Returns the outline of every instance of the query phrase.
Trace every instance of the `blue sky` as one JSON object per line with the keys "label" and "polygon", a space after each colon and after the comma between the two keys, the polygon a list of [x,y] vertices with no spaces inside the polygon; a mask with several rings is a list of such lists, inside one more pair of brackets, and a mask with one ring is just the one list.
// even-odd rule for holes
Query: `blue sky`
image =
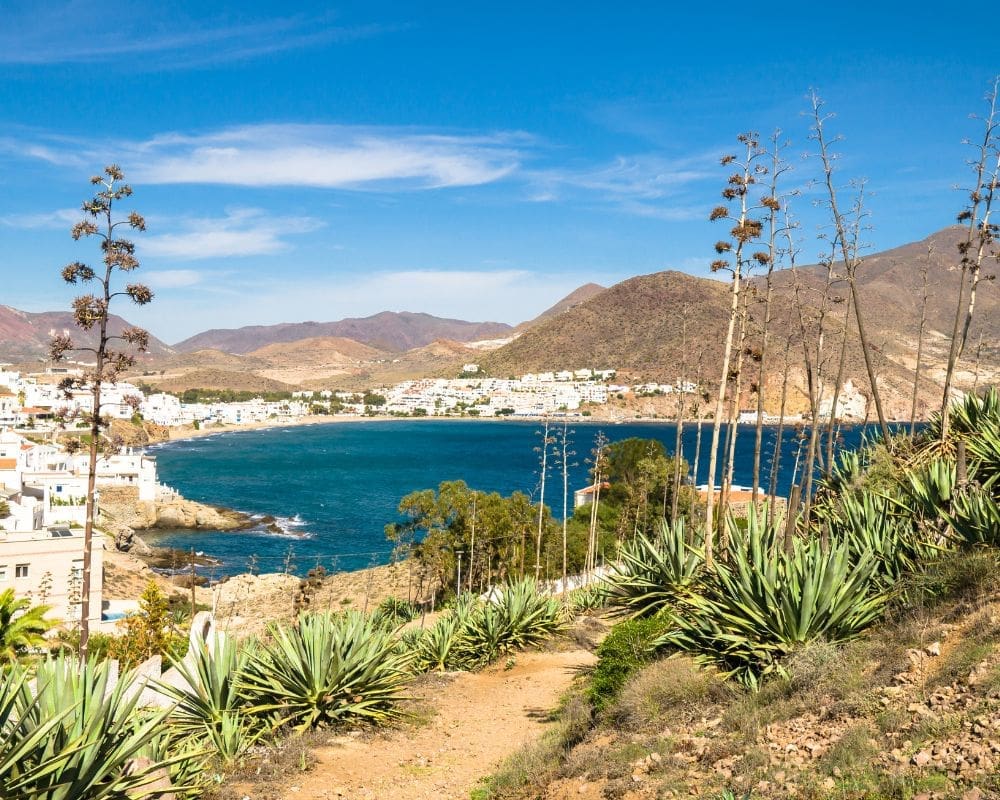
{"label": "blue sky", "polygon": [[787,184],[804,190],[794,204],[805,254],[814,256],[823,215],[814,205],[816,165],[808,135],[807,93],[816,88],[835,117],[827,125],[844,140],[837,143],[839,180],[868,179],[871,245],[876,251],[918,239],[949,224],[963,201],[953,188],[967,179],[965,138],[980,133],[968,114],[985,110],[982,98],[1000,65],[987,37],[957,14],[922,12],[914,4],[840,4],[820,13],[813,4],[705,4],[677,11],[665,3],[348,3],[342,4],[204,3],[24,2],[4,2],[0,41],[0,264],[4,304],[33,311],[67,307],[74,291],[57,276],[62,264],[95,257],[94,243],[73,242],[68,233],[90,188],[87,179],[106,163],[120,162],[135,190],[131,205],[147,217],[148,231],[136,237],[144,276],[158,294],[150,307],[115,309],[171,343],[206,328],[367,315],[387,308],[514,323],[533,316],[585,281],[611,282],[665,268],[705,275],[719,234],[706,220],[728,173],[717,162],[743,130],[783,131],[793,168]]}

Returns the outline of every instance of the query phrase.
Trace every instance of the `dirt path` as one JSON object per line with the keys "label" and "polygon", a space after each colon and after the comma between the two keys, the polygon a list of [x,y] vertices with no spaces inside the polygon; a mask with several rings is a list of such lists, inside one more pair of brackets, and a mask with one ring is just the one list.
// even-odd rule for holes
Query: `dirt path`
{"label": "dirt path", "polygon": [[449,682],[430,685],[422,691],[434,714],[427,724],[367,740],[343,736],[314,752],[319,763],[285,791],[284,800],[324,799],[421,800],[427,798],[466,800],[479,779],[493,772],[500,762],[524,743],[537,739],[550,723],[545,720],[580,668],[594,664],[594,655],[582,649],[561,652],[519,653],[514,667],[506,671],[498,667],[476,674],[462,673]]}

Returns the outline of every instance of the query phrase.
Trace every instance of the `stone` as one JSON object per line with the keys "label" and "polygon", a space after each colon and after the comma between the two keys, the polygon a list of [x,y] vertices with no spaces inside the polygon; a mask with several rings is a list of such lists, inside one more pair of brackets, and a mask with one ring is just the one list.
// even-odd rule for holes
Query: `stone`
{"label": "stone", "polygon": [[918,767],[923,767],[928,765],[932,761],[932,756],[930,752],[926,750],[922,750],[914,755],[911,760],[912,764]]}
{"label": "stone", "polygon": [[928,656],[935,657],[940,656],[941,650],[941,645],[939,641],[935,641],[928,646],[925,650]]}

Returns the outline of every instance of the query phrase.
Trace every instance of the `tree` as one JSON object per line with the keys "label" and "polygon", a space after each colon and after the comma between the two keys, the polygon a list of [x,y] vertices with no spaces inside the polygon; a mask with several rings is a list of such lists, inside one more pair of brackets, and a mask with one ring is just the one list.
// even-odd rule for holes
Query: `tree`
{"label": "tree", "polygon": [[53,623],[43,618],[51,607],[44,605],[31,606],[30,600],[25,598],[15,599],[14,589],[10,588],[0,593],[0,665],[13,662],[27,650],[44,644],[44,636],[53,627]]}
{"label": "tree", "polygon": [[97,330],[96,347],[75,347],[69,334],[59,334],[51,340],[50,355],[57,362],[72,352],[90,353],[96,364],[79,378],[68,378],[61,384],[64,390],[89,387],[91,394],[89,463],[84,542],[82,586],[80,656],[86,658],[89,635],[90,597],[97,460],[102,429],[106,426],[101,416],[101,389],[105,382],[113,383],[120,374],[135,363],[135,351],[144,352],[148,345],[148,333],[139,327],[126,327],[114,336],[109,329],[110,309],[113,298],[126,296],[138,305],[146,305],[154,298],[151,290],[142,284],[130,283],[118,291],[113,285],[114,272],[130,273],[139,266],[133,242],[118,235],[117,230],[124,225],[136,231],[145,231],[145,220],[133,210],[125,219],[115,219],[114,205],[132,194],[132,188],[124,182],[124,174],[117,165],[109,165],[101,175],[91,177],[91,184],[99,187],[92,199],[83,202],[82,210],[89,217],[74,225],[71,232],[73,239],[95,236],[100,240],[103,267],[97,270],[81,262],[73,262],[62,270],[62,279],[71,284],[97,285],[97,292],[78,296],[72,303],[74,322],[84,331]]}
{"label": "tree", "polygon": [[147,585],[139,599],[139,612],[127,616],[120,624],[124,629],[123,634],[110,640],[108,647],[108,655],[128,667],[137,665],[155,655],[181,655],[186,642],[185,637],[173,630],[168,599],[152,579]]}

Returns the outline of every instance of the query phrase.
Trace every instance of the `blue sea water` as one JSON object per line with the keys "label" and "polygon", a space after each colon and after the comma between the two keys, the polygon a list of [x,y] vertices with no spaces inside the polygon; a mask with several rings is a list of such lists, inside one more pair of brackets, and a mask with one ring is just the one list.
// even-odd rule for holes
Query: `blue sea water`
{"label": "blue sea water", "polygon": [[[205,572],[214,579],[246,571],[253,555],[261,572],[283,571],[291,552],[292,570],[300,574],[318,564],[338,572],[388,561],[391,550],[383,526],[396,520],[399,500],[414,490],[437,487],[440,481],[462,479],[473,488],[507,494],[519,490],[538,498],[540,423],[520,421],[432,420],[376,420],[347,424],[328,424],[225,433],[155,446],[150,451],[157,456],[160,480],[190,499],[276,518],[280,531],[260,527],[240,532],[186,531],[165,532],[147,538],[153,544],[203,552],[221,563]],[[668,453],[674,450],[676,429],[673,423],[593,423],[574,421],[568,426],[574,465],[570,473],[570,490],[587,485],[587,462],[599,430],[613,442],[635,436],[662,440]],[[753,426],[741,426],[737,440],[735,483],[750,484],[754,438]],[[786,426],[778,487],[780,494],[787,494],[795,464],[797,443],[794,430]],[[562,511],[561,478],[548,479],[545,500],[558,518]],[[711,424],[703,425],[699,483],[706,481]],[[689,422],[684,428],[683,455],[693,463],[697,427]],[[767,426],[764,437],[764,476],[768,474],[777,428]],[[842,429],[843,447],[856,447],[864,436],[862,426]]]}

